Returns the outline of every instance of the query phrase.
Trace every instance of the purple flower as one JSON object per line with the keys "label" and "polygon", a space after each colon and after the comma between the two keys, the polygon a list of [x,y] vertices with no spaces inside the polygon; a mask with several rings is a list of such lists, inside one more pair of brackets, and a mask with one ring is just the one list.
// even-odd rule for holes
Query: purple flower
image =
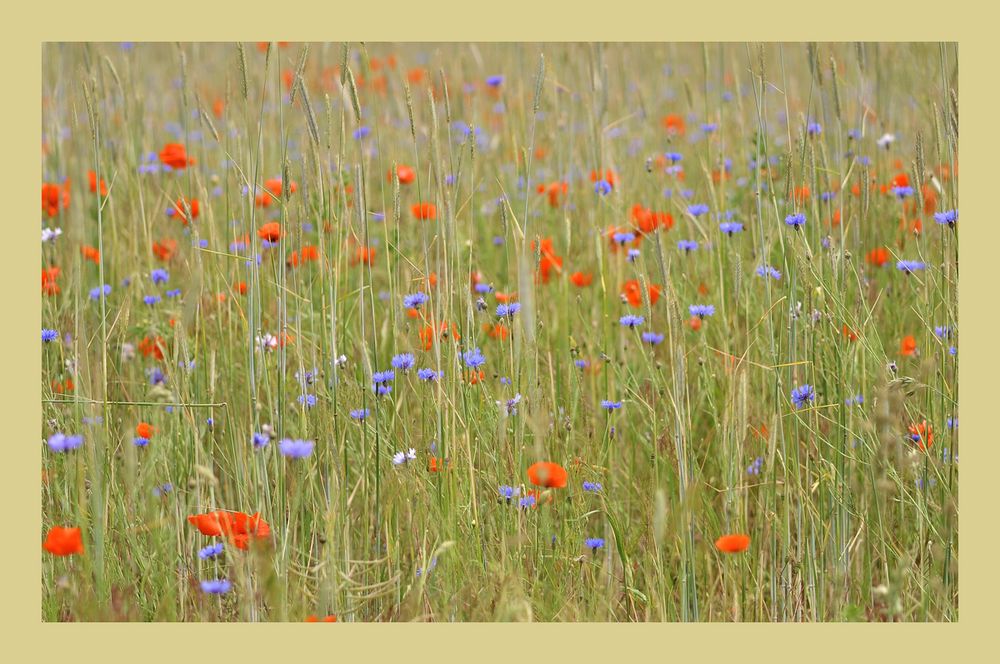
{"label": "purple flower", "polygon": [[43,343],[49,343],[57,339],[58,339],[59,335],[58,331],[50,329],[43,328],[41,331],[41,339]]}
{"label": "purple flower", "polygon": [[632,329],[644,323],[644,317],[642,316],[632,314],[628,314],[620,318],[620,324],[624,327]]}
{"label": "purple flower", "polygon": [[216,579],[214,580],[207,580],[201,581],[201,589],[207,594],[213,594],[220,595],[231,591],[232,585],[230,581],[226,579]]}
{"label": "purple flower", "polygon": [[300,459],[309,457],[313,453],[314,445],[314,441],[309,441],[298,439],[284,439],[279,442],[279,449],[282,455],[294,459]]}

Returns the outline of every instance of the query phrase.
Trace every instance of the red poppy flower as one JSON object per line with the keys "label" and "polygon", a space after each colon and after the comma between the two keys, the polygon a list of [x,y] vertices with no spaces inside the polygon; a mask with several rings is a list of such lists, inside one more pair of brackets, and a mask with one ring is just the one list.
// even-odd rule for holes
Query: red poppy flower
{"label": "red poppy flower", "polygon": [[450,461],[437,457],[430,457],[428,461],[428,472],[437,472],[445,470],[450,466]]}
{"label": "red poppy flower", "polygon": [[661,118],[661,123],[669,134],[679,135],[683,135],[685,131],[685,124],[684,119],[679,115],[675,114],[671,114]]}
{"label": "red poppy flower", "polygon": [[57,526],[50,529],[43,544],[44,550],[56,556],[67,556],[84,553],[81,531],[79,527],[61,527]]}
{"label": "red poppy flower", "polygon": [[251,538],[264,539],[270,535],[270,527],[258,513],[251,515],[245,513],[220,510],[208,513],[188,516],[188,521],[206,536],[224,536],[240,549],[247,549]]}
{"label": "red poppy flower", "polygon": [[578,287],[581,288],[588,286],[593,282],[593,273],[583,273],[578,271],[570,275],[570,279],[573,284]]}
{"label": "red poppy flower", "polygon": [[280,239],[282,232],[281,225],[277,222],[270,222],[265,224],[259,229],[257,234],[262,240],[266,240],[273,243],[278,241]]}
{"label": "red poppy flower", "polygon": [[889,257],[888,249],[884,247],[879,247],[869,251],[866,257],[867,263],[880,267],[888,261]]}
{"label": "red poppy flower", "polygon": [[488,332],[488,336],[494,339],[498,339],[504,342],[508,337],[510,333],[509,328],[501,323],[498,323],[492,326],[488,323],[484,325],[484,329]]}
{"label": "red poppy flower", "polygon": [[699,331],[701,328],[703,323],[701,318],[697,316],[692,316],[689,321],[689,325],[693,331]]}
{"label": "red poppy flower", "polygon": [[[415,180],[416,174],[413,168],[406,165],[398,165],[396,169],[396,174],[399,180],[400,184],[405,185],[411,184]],[[393,175],[391,169],[388,173],[387,178],[390,182],[393,180]]]}
{"label": "red poppy flower", "polygon": [[436,207],[433,203],[425,202],[420,202],[411,206],[411,212],[416,219],[425,220],[435,220],[437,215]]}
{"label": "red poppy flower", "polygon": [[[621,293],[626,299],[630,305],[637,308],[643,306],[643,300],[641,286],[639,280],[630,280],[623,285]],[[647,289],[650,304],[653,305],[658,301],[662,290],[661,286],[653,284],[648,284]]]}
{"label": "red poppy flower", "polygon": [[321,620],[315,615],[308,615],[304,620],[304,622],[337,622],[337,618],[336,615],[327,615]]}
{"label": "red poppy flower", "polygon": [[81,253],[85,260],[90,260],[96,264],[100,264],[100,254],[99,250],[95,248],[90,246],[85,245],[81,247]]}
{"label": "red poppy flower", "polygon": [[[420,329],[419,335],[423,348],[428,351],[432,348],[435,338],[435,325],[429,324]],[[459,342],[460,338],[459,333],[455,330],[454,325],[450,325],[446,322],[443,322],[438,325],[438,336],[442,338],[449,335]]]}
{"label": "red poppy flower", "polygon": [[546,185],[541,183],[536,187],[539,194],[548,194],[549,205],[554,208],[558,208],[568,192],[568,182],[554,181]]}
{"label": "red poppy flower", "polygon": [[177,246],[176,240],[170,239],[165,239],[158,242],[154,241],[152,245],[152,251],[160,260],[166,262],[170,260],[176,250]]}
{"label": "red poppy flower", "polygon": [[357,246],[352,261],[352,265],[363,264],[372,265],[374,261],[376,251],[374,247]]}
{"label": "red poppy flower", "polygon": [[548,488],[562,488],[566,486],[568,476],[566,470],[558,464],[551,462],[537,462],[528,468],[527,473],[532,484]]}
{"label": "red poppy flower", "polygon": [[165,341],[160,337],[151,338],[146,335],[139,344],[138,348],[145,358],[152,355],[156,360],[164,360]]}
{"label": "red poppy flower", "polygon": [[188,217],[188,208],[190,208],[190,214],[191,218],[198,218],[200,211],[200,205],[198,199],[192,199],[188,202],[184,197],[180,197],[168,211],[169,215],[176,216],[184,225],[188,225],[190,220]]}
{"label": "red poppy flower", "polygon": [[213,103],[212,109],[214,114],[217,118],[221,119],[223,115],[225,103],[222,98],[216,98]]}
{"label": "red poppy flower", "polygon": [[61,271],[59,267],[54,266],[52,267],[42,269],[42,292],[48,295],[54,295],[59,293],[60,289],[57,283],[57,279]]}
{"label": "red poppy flower", "polygon": [[933,432],[931,427],[925,420],[918,424],[911,424],[908,429],[912,439],[922,451],[926,452],[933,442]]}
{"label": "red poppy flower", "polygon": [[140,422],[136,428],[136,435],[141,438],[147,439],[151,439],[154,433],[154,428],[149,424],[145,422]]}
{"label": "red poppy flower", "polygon": [[716,540],[715,545],[718,550],[724,553],[739,553],[745,551],[749,546],[751,541],[749,536],[744,534],[728,534],[720,537]]}
{"label": "red poppy flower", "polygon": [[159,159],[163,164],[167,165],[176,170],[181,170],[185,168],[189,165],[195,165],[195,160],[187,156],[185,145],[177,143],[167,143],[159,154]]}
{"label": "red poppy flower", "polygon": [[843,336],[850,341],[856,341],[858,338],[858,334],[854,331],[845,323],[843,326],[842,331]]}
{"label": "red poppy flower", "polygon": [[[97,189],[97,179],[95,171],[88,171],[89,191],[92,193],[96,193]],[[100,183],[100,195],[103,197],[107,196],[107,188],[105,180],[101,178]]]}
{"label": "red poppy flower", "polygon": [[901,343],[900,353],[905,356],[911,356],[916,352],[917,348],[916,339],[911,335],[904,337]]}
{"label": "red poppy flower", "polygon": [[68,178],[61,189],[57,184],[43,183],[41,192],[42,196],[42,210],[50,217],[54,217],[59,213],[60,209],[64,209],[68,208],[70,200],[70,181]]}

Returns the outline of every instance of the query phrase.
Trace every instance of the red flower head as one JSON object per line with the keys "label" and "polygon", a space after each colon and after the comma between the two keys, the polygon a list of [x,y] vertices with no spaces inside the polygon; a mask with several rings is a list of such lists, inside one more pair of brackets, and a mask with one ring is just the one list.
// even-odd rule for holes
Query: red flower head
{"label": "red flower head", "polygon": [[76,554],[83,554],[84,550],[80,528],[74,526],[73,528],[56,526],[50,529],[43,544],[44,550],[56,556],[68,556]]}
{"label": "red flower head", "polygon": [[175,170],[181,170],[185,168],[189,165],[195,165],[195,160],[187,156],[185,145],[177,143],[167,143],[159,154],[159,161]]}
{"label": "red flower head", "polygon": [[411,206],[411,212],[416,219],[425,220],[435,220],[437,216],[436,206],[432,203],[426,202],[420,202]]}
{"label": "red flower head", "polygon": [[528,468],[527,473],[532,484],[548,488],[562,488],[566,486],[567,482],[567,471],[558,464],[551,462],[537,462]]}
{"label": "red flower head", "polygon": [[751,539],[748,535],[742,534],[728,534],[720,537],[716,540],[715,545],[718,550],[724,553],[739,553],[744,551],[749,547]]}
{"label": "red flower head", "polygon": [[280,224],[277,222],[270,222],[263,225],[258,231],[258,235],[262,240],[266,240],[273,243],[278,241],[281,237],[282,231]]}

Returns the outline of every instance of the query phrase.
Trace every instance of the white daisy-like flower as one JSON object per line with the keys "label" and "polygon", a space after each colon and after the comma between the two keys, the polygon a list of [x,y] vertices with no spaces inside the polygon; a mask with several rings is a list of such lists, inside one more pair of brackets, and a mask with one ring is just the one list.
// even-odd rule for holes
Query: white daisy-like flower
{"label": "white daisy-like flower", "polygon": [[406,459],[409,460],[415,460],[416,458],[416,451],[414,448],[410,448],[407,452],[406,455]]}
{"label": "white daisy-like flower", "polygon": [[896,139],[895,134],[887,133],[880,137],[877,142],[877,145],[882,148],[888,148]]}
{"label": "white daisy-like flower", "polygon": [[47,228],[42,229],[41,234],[41,240],[43,243],[48,242],[54,242],[56,238],[62,234],[62,230],[59,228]]}
{"label": "white daisy-like flower", "polygon": [[393,457],[393,464],[398,466],[404,464],[406,461],[406,454],[403,452],[396,452]]}

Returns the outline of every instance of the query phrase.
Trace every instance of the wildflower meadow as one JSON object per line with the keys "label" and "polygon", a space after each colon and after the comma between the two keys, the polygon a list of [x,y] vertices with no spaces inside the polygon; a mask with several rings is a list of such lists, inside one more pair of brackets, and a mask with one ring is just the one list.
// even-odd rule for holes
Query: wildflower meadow
{"label": "wildflower meadow", "polygon": [[958,620],[958,56],[956,44],[841,43],[115,43],[47,43],[42,47],[41,618],[48,621],[317,622],[840,622],[945,622]]}

